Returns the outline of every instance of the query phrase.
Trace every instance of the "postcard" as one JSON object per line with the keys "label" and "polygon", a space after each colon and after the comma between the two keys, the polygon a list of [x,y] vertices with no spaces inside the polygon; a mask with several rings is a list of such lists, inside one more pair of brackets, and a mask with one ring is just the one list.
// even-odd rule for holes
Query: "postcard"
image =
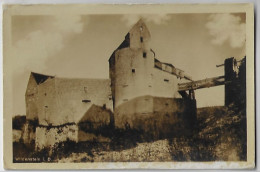
{"label": "postcard", "polygon": [[3,23],[4,127],[4,164],[6,169],[242,169],[255,168],[255,146],[254,53],[254,13],[252,4],[134,4],[63,4],[33,5],[5,4],[3,8]]}

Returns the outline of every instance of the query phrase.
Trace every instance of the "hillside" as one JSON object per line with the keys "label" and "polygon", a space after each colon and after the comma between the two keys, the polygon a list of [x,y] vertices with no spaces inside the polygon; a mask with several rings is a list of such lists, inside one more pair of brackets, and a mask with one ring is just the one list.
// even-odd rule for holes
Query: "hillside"
{"label": "hillside", "polygon": [[[139,143],[131,144],[131,147],[124,149],[115,149],[112,145],[116,143],[105,144],[91,143],[87,143],[84,145],[85,149],[78,149],[82,151],[67,152],[66,154],[56,154],[53,158],[54,161],[65,162],[85,162],[90,161],[92,162],[109,161],[115,162],[120,161],[126,162],[131,161],[184,161],[231,161],[246,160],[246,117],[244,112],[236,110],[232,107],[227,108],[225,107],[208,107],[204,108],[199,108],[197,112],[197,118],[198,124],[192,137],[182,137],[159,140],[152,142]],[[62,149],[67,146],[63,145]],[[128,140],[129,144],[132,140]]]}

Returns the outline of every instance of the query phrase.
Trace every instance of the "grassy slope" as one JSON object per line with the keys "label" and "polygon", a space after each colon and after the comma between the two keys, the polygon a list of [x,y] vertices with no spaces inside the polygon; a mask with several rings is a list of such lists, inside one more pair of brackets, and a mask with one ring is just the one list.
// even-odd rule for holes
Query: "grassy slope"
{"label": "grassy slope", "polygon": [[244,112],[237,112],[230,110],[235,108],[216,107],[198,108],[197,118],[198,120],[198,125],[194,132],[193,136],[188,138],[183,137],[161,140],[148,143],[138,143],[134,147],[122,150],[101,149],[96,146],[88,145],[88,153],[84,152],[72,152],[63,156],[61,158],[55,159],[61,162],[80,162],[93,161],[97,162],[102,161],[125,161],[123,162],[132,161],[211,161],[220,160],[229,161],[246,160],[246,120]]}

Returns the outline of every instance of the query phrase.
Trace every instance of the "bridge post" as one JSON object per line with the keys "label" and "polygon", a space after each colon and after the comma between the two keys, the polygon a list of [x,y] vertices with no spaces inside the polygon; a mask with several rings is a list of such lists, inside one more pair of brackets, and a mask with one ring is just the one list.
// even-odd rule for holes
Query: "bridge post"
{"label": "bridge post", "polygon": [[241,103],[244,102],[245,102],[246,96],[245,94],[246,88],[245,86],[246,80],[245,76],[246,68],[245,64],[246,58],[245,58],[240,61],[240,65],[238,65],[238,63],[234,57],[232,57],[226,59],[224,64],[225,68],[225,106],[229,106],[230,104],[234,103],[239,106],[246,103]]}
{"label": "bridge post", "polygon": [[235,84],[234,80],[236,79],[236,75],[237,75],[235,70],[234,70],[236,66],[236,61],[234,57],[229,58],[225,59],[224,65],[225,77],[225,106],[227,106],[234,102],[237,93]]}

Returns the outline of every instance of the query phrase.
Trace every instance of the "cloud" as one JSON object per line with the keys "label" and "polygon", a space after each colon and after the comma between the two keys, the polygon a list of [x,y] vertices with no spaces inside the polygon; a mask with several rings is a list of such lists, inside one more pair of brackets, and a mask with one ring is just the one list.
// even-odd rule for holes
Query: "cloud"
{"label": "cloud", "polygon": [[[30,71],[48,74],[46,65],[51,57],[63,49],[65,45],[67,40],[72,36],[76,34],[80,34],[83,30],[83,23],[81,20],[81,16],[65,15],[60,16],[59,15],[51,17],[47,20],[42,20],[41,16],[36,23],[31,23],[34,24],[41,23],[42,28],[28,30],[24,33],[30,33],[23,36],[23,38],[13,43],[12,50],[12,56],[13,78],[13,86],[14,96],[14,114],[25,114],[25,102],[24,95],[29,77]],[[20,31],[23,32],[23,30]],[[53,73],[50,74],[53,75]]]}
{"label": "cloud", "polygon": [[231,47],[234,48],[239,48],[243,46],[244,46],[246,39],[246,24],[241,22],[241,18],[238,16],[226,13],[227,14],[213,14],[209,16],[209,20],[206,24],[207,29],[208,28],[210,35],[212,35],[213,39],[212,38],[212,43],[217,45],[221,45],[225,42],[227,41],[229,42]]}
{"label": "cloud", "polygon": [[66,39],[72,35],[81,33],[83,29],[83,24],[81,21],[81,16],[68,16],[54,16],[53,20],[49,20],[49,21],[45,23],[46,27],[45,29],[37,30],[33,30],[21,40],[18,41],[14,44],[12,53],[14,61],[14,68],[18,74],[19,73],[27,70],[32,71],[36,71],[40,72],[45,69],[45,64],[48,60],[49,57],[60,51],[64,47],[64,43]]}
{"label": "cloud", "polygon": [[163,14],[137,14],[123,15],[121,19],[122,21],[126,23],[127,26],[132,26],[134,24],[141,18],[147,22],[151,22],[158,25],[163,24],[164,24],[171,18],[170,15],[162,13]]}
{"label": "cloud", "polygon": [[80,16],[68,15],[69,16],[63,15],[57,15],[56,17],[55,15],[56,23],[55,21],[54,26],[56,26],[57,30],[62,32],[65,33],[78,33],[82,32],[83,27],[83,23],[81,22],[81,18]]}

